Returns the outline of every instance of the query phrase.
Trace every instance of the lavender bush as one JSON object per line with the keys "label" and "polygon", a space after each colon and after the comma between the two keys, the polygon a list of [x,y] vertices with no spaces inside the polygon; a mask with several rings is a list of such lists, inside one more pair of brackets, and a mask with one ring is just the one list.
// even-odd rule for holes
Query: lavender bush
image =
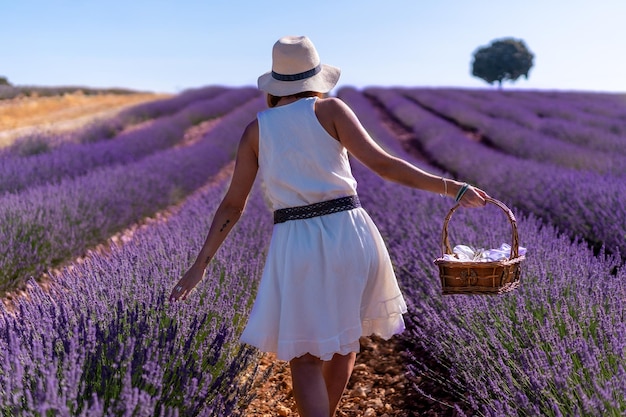
{"label": "lavender bush", "polygon": [[59,146],[50,152],[26,158],[20,157],[7,157],[0,159],[0,177],[4,178],[0,185],[0,195],[8,192],[13,193],[36,186],[50,183],[54,184],[64,180],[76,178],[103,167],[129,164],[162,150],[168,149],[182,141],[186,129],[205,120],[219,117],[248,101],[258,96],[258,91],[250,87],[230,90],[212,98],[192,102],[174,115],[161,117],[143,128],[120,134],[114,139],[94,143],[80,144],[69,143]]}
{"label": "lavender bush", "polygon": [[[89,253],[85,260],[60,270],[46,292],[31,280],[27,298],[19,298],[13,311],[0,305],[0,408],[2,415],[81,415],[240,416],[249,400],[258,352],[236,342],[251,306],[270,234],[271,220],[256,186],[241,220],[210,267],[207,277],[187,301],[170,305],[164,297],[193,260],[203,242],[211,217],[227,183],[209,183],[166,219],[145,223],[126,244],[113,245],[108,253]],[[409,357],[408,376],[431,378],[465,400],[456,410],[458,415],[509,416],[618,416],[626,413],[626,338],[623,301],[626,297],[626,272],[618,255],[595,254],[584,242],[570,239],[571,230],[561,222],[558,229],[508,200],[517,217],[521,245],[529,249],[522,267],[522,288],[499,297],[441,296],[433,259],[441,255],[441,226],[452,200],[389,183],[353,161],[363,207],[371,214],[385,238],[409,306],[406,332],[402,335]],[[464,179],[471,174],[484,179],[484,187],[500,200],[506,190],[492,166],[513,170],[535,166],[540,173],[549,166],[504,156],[482,146],[463,147],[469,140],[427,112],[422,114],[394,95],[375,92],[380,101],[397,119],[407,121],[430,156],[471,151],[471,170],[456,159],[438,158],[439,163]],[[451,242],[491,247],[511,239],[510,223],[499,209],[491,205],[483,209],[457,211],[449,227]],[[436,173],[442,172],[406,155],[396,134],[386,126],[371,100],[355,89],[341,89],[338,94],[351,105],[370,133],[386,148]],[[442,366],[434,370],[422,356],[410,355],[419,348]],[[604,212],[610,226],[620,225],[619,211]],[[224,144],[231,160],[234,152],[232,144]],[[487,159],[485,155],[501,158],[502,165]],[[526,191],[521,182],[506,184]],[[603,207],[599,204],[589,207],[590,213]],[[248,107],[262,106],[260,98]],[[21,235],[11,236],[12,242],[20,241]]]}
{"label": "lavender bush", "polygon": [[8,243],[0,260],[0,289],[6,289],[31,276],[37,276],[46,270],[82,253],[90,246],[98,243],[117,231],[178,201],[190,192],[196,189],[233,158],[239,138],[245,127],[264,106],[264,101],[260,96],[228,115],[201,140],[191,145],[162,151],[134,163],[103,168],[74,179],[65,179],[58,183],[31,188],[17,195],[10,194],[0,198],[0,241]]}
{"label": "lavender bush", "polygon": [[119,112],[113,117],[98,119],[75,131],[63,133],[37,131],[17,138],[11,145],[0,150],[0,157],[26,157],[46,153],[59,146],[68,143],[90,143],[109,139],[114,137],[128,128],[145,121],[176,113],[195,101],[211,99],[228,90],[224,87],[212,86],[185,91],[170,98],[151,101],[135,105]]}
{"label": "lavender bush", "polygon": [[[442,375],[421,357],[411,357],[409,369],[412,375],[433,378],[466,402],[465,407],[482,415],[505,416],[542,415],[548,416],[619,415],[626,411],[624,374],[625,330],[623,320],[617,319],[626,290],[623,271],[613,274],[620,261],[615,258],[596,257],[584,244],[572,244],[569,238],[531,218],[517,217],[522,245],[531,249],[523,266],[522,289],[503,297],[451,296],[444,299],[437,295],[438,283],[432,261],[440,244],[438,227],[427,236],[428,224],[440,224],[442,216],[435,218],[425,215],[427,207],[436,212],[432,198],[421,204],[416,204],[415,199],[424,197],[408,194],[405,199],[383,186],[377,190],[377,198],[392,198],[399,215],[390,215],[389,210],[376,211],[377,206],[371,202],[371,211],[385,232],[407,297],[412,301],[406,337],[409,353],[419,346],[435,358],[447,374]],[[484,247],[497,247],[502,242],[509,242],[510,234],[503,215],[491,209],[455,217],[454,242]],[[416,213],[407,219],[406,213]]]}
{"label": "lavender bush", "polygon": [[129,243],[111,246],[110,253],[91,253],[84,262],[63,270],[55,278],[47,292],[31,281],[27,299],[18,299],[15,312],[0,308],[0,415],[38,416],[45,415],[68,416],[150,415],[159,416],[238,416],[250,393],[249,388],[253,381],[258,354],[249,347],[236,343],[252,302],[271,225],[271,217],[257,191],[250,200],[246,213],[210,266],[205,279],[187,301],[171,304],[165,300],[174,284],[189,266],[203,241],[213,213],[224,191],[226,183],[222,181],[189,198],[180,209],[165,221],[151,223],[137,231]]}
{"label": "lavender bush", "polygon": [[[619,257],[595,255],[584,243],[576,242],[535,218],[517,214],[521,245],[530,248],[523,266],[522,289],[500,297],[470,296],[439,296],[440,286],[432,260],[441,255],[441,226],[451,200],[386,183],[358,164],[354,165],[364,206],[376,221],[388,244],[404,291],[409,301],[408,330],[403,336],[409,354],[419,347],[436,359],[447,374],[442,376],[439,370],[430,368],[424,358],[412,356],[408,367],[409,375],[432,378],[466,401],[458,412],[490,416],[571,416],[622,415],[626,410],[626,348],[626,326],[622,320],[623,300],[626,295],[626,276]],[[453,242],[488,247],[511,241],[510,224],[500,209],[489,206],[479,210],[461,210],[452,218],[449,231]],[[372,109],[365,100],[351,100],[340,92],[369,125],[381,122],[372,119]],[[394,201],[391,206],[381,201]]]}
{"label": "lavender bush", "polygon": [[191,105],[206,100],[213,99],[233,89],[219,86],[209,86],[200,88],[186,90],[170,98],[152,101],[139,104],[124,110],[117,114],[114,118],[94,123],[69,135],[69,141],[79,143],[91,143],[112,138],[123,131],[126,128],[140,123],[145,121],[159,118],[181,112],[182,110]]}
{"label": "lavender bush", "polygon": [[[486,112],[494,118],[507,120],[531,129],[538,133],[566,142],[583,146],[589,149],[622,155],[626,155],[626,150],[623,145],[626,134],[626,119],[618,113],[625,113],[624,97],[616,94],[607,95],[606,100],[601,100],[605,95],[597,93],[578,94],[574,93],[553,93],[534,91],[530,93],[523,91],[490,92],[477,90],[457,89],[438,89],[438,94],[453,100],[461,100],[472,106]],[[618,115],[611,115],[617,110]]]}
{"label": "lavender bush", "polygon": [[[501,151],[518,157],[580,170],[588,170],[604,174],[623,176],[626,172],[626,150],[621,153],[594,150],[574,143],[566,142],[545,133],[553,132],[553,127],[542,132],[533,127],[537,118],[531,111],[527,116],[519,105],[498,99],[481,101],[473,100],[463,100],[463,95],[455,92],[443,92],[420,89],[408,89],[399,91],[405,96],[415,101],[420,105],[464,128],[477,133],[490,145]],[[514,120],[510,120],[505,115],[515,115]]]}
{"label": "lavender bush", "polygon": [[525,105],[537,112],[543,117],[554,117],[572,121],[578,121],[602,131],[623,135],[626,134],[626,117],[625,94],[593,93],[566,93],[537,91],[529,92],[519,91],[514,95],[521,105]]}
{"label": "lavender bush", "polygon": [[455,175],[475,184],[498,196],[501,200],[526,212],[539,216],[572,236],[582,236],[598,248],[605,246],[609,251],[626,253],[626,186],[622,178],[599,174],[587,171],[579,171],[519,158],[499,152],[467,138],[459,128],[436,116],[391,89],[369,88],[364,93],[380,102],[398,120],[413,131],[421,149],[435,162]]}

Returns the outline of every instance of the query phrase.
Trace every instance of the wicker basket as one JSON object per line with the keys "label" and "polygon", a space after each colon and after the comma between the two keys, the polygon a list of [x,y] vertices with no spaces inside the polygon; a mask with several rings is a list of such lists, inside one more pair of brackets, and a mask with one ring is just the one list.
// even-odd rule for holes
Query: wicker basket
{"label": "wicker basket", "polygon": [[[485,262],[475,261],[456,261],[446,260],[443,256],[433,261],[439,268],[440,277],[442,288],[442,294],[480,294],[495,295],[507,292],[519,287],[521,262],[525,257],[519,255],[519,242],[516,219],[510,209],[504,203],[492,198],[487,198],[487,202],[495,205],[502,209],[507,215],[512,227],[511,255],[509,259]],[[442,237],[442,246],[443,254],[453,254],[448,237],[448,224],[452,215],[460,205],[456,204],[449,212],[444,221]]]}

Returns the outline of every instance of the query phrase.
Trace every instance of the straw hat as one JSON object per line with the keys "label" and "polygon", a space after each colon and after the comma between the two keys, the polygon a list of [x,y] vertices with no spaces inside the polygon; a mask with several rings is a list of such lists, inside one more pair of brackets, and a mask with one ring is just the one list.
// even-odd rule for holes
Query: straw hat
{"label": "straw hat", "polygon": [[276,96],[286,96],[308,91],[327,93],[336,85],[340,75],[340,68],[321,63],[319,56],[312,42],[305,36],[287,36],[281,38],[274,44],[272,54],[272,70],[258,77],[258,88],[263,91]]}

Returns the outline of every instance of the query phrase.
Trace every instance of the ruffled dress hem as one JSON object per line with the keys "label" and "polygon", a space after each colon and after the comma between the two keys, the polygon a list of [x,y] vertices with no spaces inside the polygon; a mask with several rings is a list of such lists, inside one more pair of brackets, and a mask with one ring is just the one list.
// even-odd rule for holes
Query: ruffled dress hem
{"label": "ruffled dress hem", "polygon": [[325,361],[330,360],[336,354],[345,355],[352,352],[360,353],[360,337],[375,335],[388,341],[392,336],[404,332],[405,326],[402,314],[408,311],[401,297],[401,302],[396,304],[397,310],[386,317],[363,319],[361,327],[356,327],[345,330],[336,336],[322,340],[291,340],[275,342],[275,338],[267,337],[255,337],[251,335],[243,334],[240,341],[255,347],[264,352],[276,353],[277,359],[287,361],[304,355],[308,353]]}
{"label": "ruffled dress hem", "polygon": [[398,294],[395,298],[380,302],[374,308],[370,307],[367,313],[361,315],[366,317],[361,319],[362,329],[362,335],[367,336],[372,335],[376,335],[386,340],[390,339],[394,335],[402,332],[405,328],[405,326],[402,314],[407,312],[407,306],[402,294]]}

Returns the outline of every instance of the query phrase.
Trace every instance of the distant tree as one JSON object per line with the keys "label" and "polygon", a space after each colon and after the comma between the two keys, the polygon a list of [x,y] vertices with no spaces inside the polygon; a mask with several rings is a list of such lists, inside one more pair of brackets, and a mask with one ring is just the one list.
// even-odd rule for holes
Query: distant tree
{"label": "distant tree", "polygon": [[8,80],[7,77],[1,76],[0,77],[0,85],[4,85],[9,86],[11,85]]}
{"label": "distant tree", "polygon": [[503,39],[494,40],[489,46],[481,47],[474,52],[474,59],[472,67],[472,75],[480,78],[491,84],[496,81],[499,83],[499,88],[502,88],[502,81],[507,80],[516,81],[522,74],[527,80],[529,71],[533,64],[534,55],[528,49],[523,40],[518,40],[511,38],[501,38]]}

